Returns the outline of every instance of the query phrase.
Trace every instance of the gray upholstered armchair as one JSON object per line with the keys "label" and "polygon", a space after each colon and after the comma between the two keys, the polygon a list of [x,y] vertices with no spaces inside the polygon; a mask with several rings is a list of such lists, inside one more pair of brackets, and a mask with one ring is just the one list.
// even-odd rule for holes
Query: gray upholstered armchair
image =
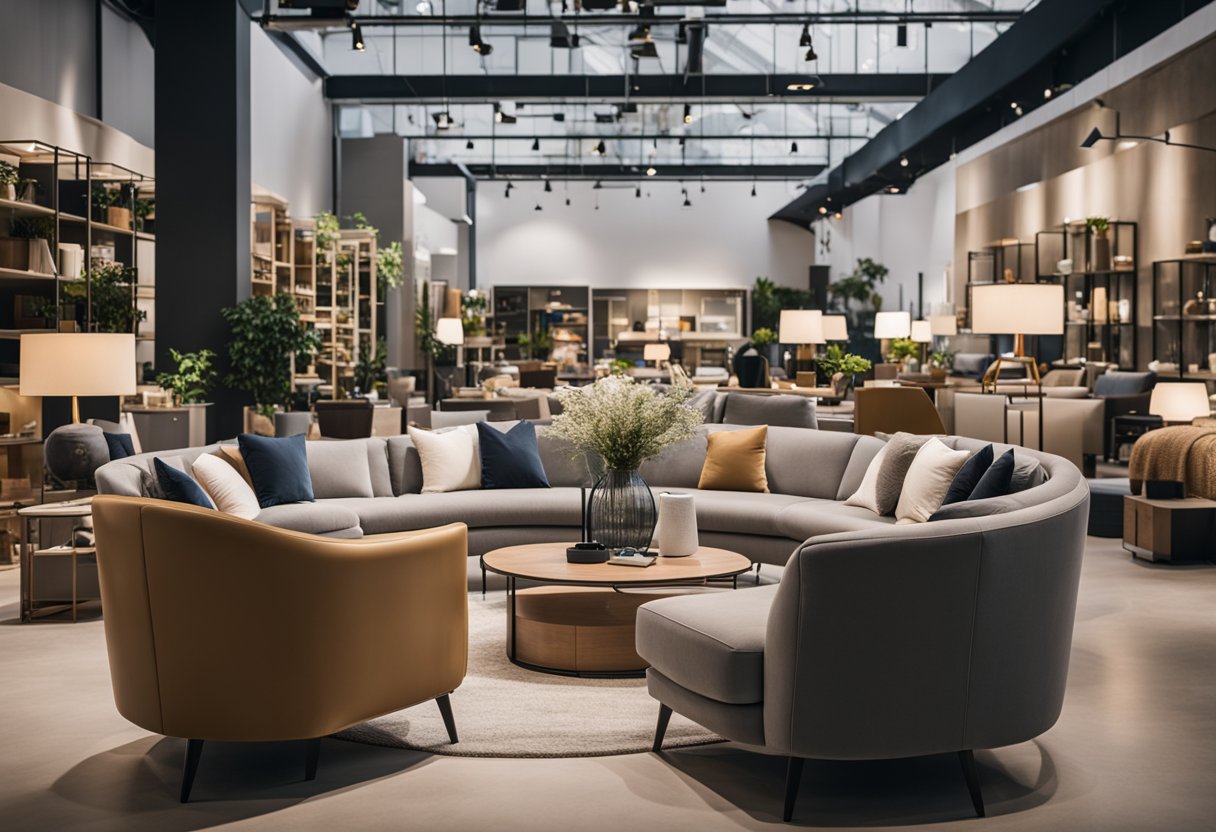
{"label": "gray upholstered armchair", "polygon": [[1065,689],[1079,575],[1087,523],[1088,489],[1078,469],[1059,457],[1039,455],[1051,478],[1043,484],[1003,499],[1006,513],[814,537],[795,550],[777,586],[669,598],[642,605],[637,617],[637,650],[650,664],[647,689],[661,704],[654,749],[659,751],[670,713],[676,711],[728,739],[789,758],[784,815],[791,819],[804,758],[844,760],[896,758],[945,753],[958,753],[977,815],[985,812],[972,751],[1024,742],[1048,730],[1059,716]]}
{"label": "gray upholstered armchair", "polygon": [[1148,415],[1151,393],[1156,381],[1156,374],[1152,372],[1134,372],[1111,370],[1099,376],[1095,382],[1094,396],[1104,400],[1104,452],[1108,460],[1117,457],[1116,450],[1113,446],[1113,425],[1115,417],[1135,414]]}

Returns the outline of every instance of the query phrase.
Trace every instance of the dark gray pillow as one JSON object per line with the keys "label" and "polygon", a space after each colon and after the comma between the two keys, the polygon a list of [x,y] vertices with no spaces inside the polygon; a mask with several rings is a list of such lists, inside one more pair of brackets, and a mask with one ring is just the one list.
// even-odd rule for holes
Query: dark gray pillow
{"label": "dark gray pillow", "polygon": [[926,435],[917,435],[901,432],[895,434],[888,442],[887,451],[879,469],[876,487],[876,503],[879,515],[891,515],[895,512],[902,490],[904,480],[915,456],[923,445],[933,437]]}
{"label": "dark gray pillow", "polygon": [[705,423],[712,423],[716,421],[715,417],[717,408],[716,404],[718,396],[717,391],[712,389],[707,389],[698,392],[688,399],[687,405],[701,412]]}
{"label": "dark gray pillow", "polygon": [[791,394],[763,395],[728,392],[722,417],[722,423],[741,425],[762,425],[816,429],[817,427],[814,398]]}

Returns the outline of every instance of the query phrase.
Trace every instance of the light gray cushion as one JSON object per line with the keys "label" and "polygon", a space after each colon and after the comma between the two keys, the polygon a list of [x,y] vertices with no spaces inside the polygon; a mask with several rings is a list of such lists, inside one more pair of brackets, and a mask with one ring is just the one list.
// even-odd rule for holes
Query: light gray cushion
{"label": "light gray cushion", "polygon": [[718,414],[717,402],[719,395],[717,391],[712,389],[697,391],[687,402],[688,406],[698,410],[702,415],[705,423],[714,423]]}
{"label": "light gray cushion", "polygon": [[336,440],[322,439],[305,443],[309,473],[312,481],[313,494],[316,499],[327,499],[343,497],[374,497],[366,439]]}
{"label": "light gray cushion", "polygon": [[402,435],[386,438],[388,461],[392,493],[396,496],[412,493],[417,495],[421,490],[423,481],[420,457],[415,446],[408,436]]}
{"label": "light gray cushion", "polygon": [[782,535],[793,540],[802,541],[820,535],[867,530],[894,524],[895,517],[877,515],[866,507],[848,506],[840,502],[819,500],[804,500],[784,507],[777,517],[776,528]]}
{"label": "light gray cushion", "polygon": [[923,444],[929,440],[931,436],[915,435],[901,432],[892,436],[888,443],[888,449],[879,469],[877,484],[877,501],[878,513],[882,515],[893,514],[898,503],[904,480],[913,460]]}
{"label": "light gray cushion", "polygon": [[746,425],[765,425],[815,429],[817,425],[815,414],[815,400],[810,397],[789,394],[761,395],[738,393],[727,393],[722,419],[723,423]]}
{"label": "light gray cushion", "polygon": [[324,536],[344,538],[359,538],[363,535],[358,516],[351,510],[327,500],[322,502],[281,504],[264,509],[253,519],[257,522],[289,530]]}
{"label": "light gray cushion", "polygon": [[365,533],[372,534],[429,528],[457,521],[466,523],[469,527],[556,526],[578,529],[580,519],[580,494],[578,488],[552,488],[548,489],[495,489],[491,500],[480,490],[405,495],[391,498],[342,499],[326,501],[354,512]]}
{"label": "light gray cushion", "polygon": [[[595,480],[586,457],[564,441],[550,436],[545,427],[537,427],[537,440],[538,452],[547,478],[553,487],[591,487]],[[515,423],[498,423],[512,425]]]}
{"label": "light gray cushion", "polygon": [[636,647],[640,656],[666,678],[704,697],[723,703],[743,705],[761,702],[764,698],[763,682],[764,644],[769,611],[778,586],[770,586],[707,594],[684,595],[649,602],[638,609],[636,623]]}
{"label": "light gray cushion", "polygon": [[389,466],[386,439],[379,437],[371,437],[365,440],[367,447],[368,462],[372,485],[373,496],[380,497],[393,497],[392,483]]}

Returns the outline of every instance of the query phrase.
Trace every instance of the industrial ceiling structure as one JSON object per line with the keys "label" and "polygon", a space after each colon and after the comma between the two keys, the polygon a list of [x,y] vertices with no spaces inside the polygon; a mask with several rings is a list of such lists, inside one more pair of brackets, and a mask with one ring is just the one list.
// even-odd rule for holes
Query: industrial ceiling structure
{"label": "industrial ceiling structure", "polygon": [[411,177],[450,176],[515,180],[781,180],[799,184],[798,196],[773,216],[805,227],[872,193],[904,193],[923,173],[1083,79],[1204,4],[1206,0],[760,0],[618,2],[609,0],[270,0],[262,10],[261,24],[324,77],[325,95],[334,103],[338,133],[342,138],[394,133],[409,141]]}

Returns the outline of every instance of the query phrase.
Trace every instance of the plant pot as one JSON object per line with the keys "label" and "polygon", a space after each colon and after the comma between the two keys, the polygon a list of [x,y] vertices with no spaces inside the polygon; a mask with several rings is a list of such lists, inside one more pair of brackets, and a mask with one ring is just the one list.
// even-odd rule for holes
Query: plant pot
{"label": "plant pot", "polygon": [[1112,267],[1111,244],[1109,236],[1096,234],[1092,239],[1091,270],[1097,272],[1110,271]]}
{"label": "plant pot", "polygon": [[200,447],[207,444],[207,409],[213,403],[191,403],[182,405],[188,410],[188,430],[190,447]]}
{"label": "plant pot", "polygon": [[588,521],[591,540],[599,542],[611,549],[632,548],[645,551],[651,543],[657,519],[657,512],[653,494],[638,470],[607,470],[593,488],[588,500]]}
{"label": "plant pot", "polygon": [[931,367],[929,370],[929,374],[932,380],[937,382],[945,381],[947,377],[947,370],[942,367]]}
{"label": "plant pot", "polygon": [[16,201],[16,188],[15,184],[9,184],[0,185],[0,198],[11,201]]}
{"label": "plant pot", "polygon": [[768,361],[763,355],[741,354],[735,357],[734,368],[740,387],[745,388],[766,388],[770,386],[768,374]]}
{"label": "plant pot", "polygon": [[131,221],[131,211],[127,208],[112,206],[108,206],[106,212],[106,224],[113,226],[128,229],[132,228]]}

